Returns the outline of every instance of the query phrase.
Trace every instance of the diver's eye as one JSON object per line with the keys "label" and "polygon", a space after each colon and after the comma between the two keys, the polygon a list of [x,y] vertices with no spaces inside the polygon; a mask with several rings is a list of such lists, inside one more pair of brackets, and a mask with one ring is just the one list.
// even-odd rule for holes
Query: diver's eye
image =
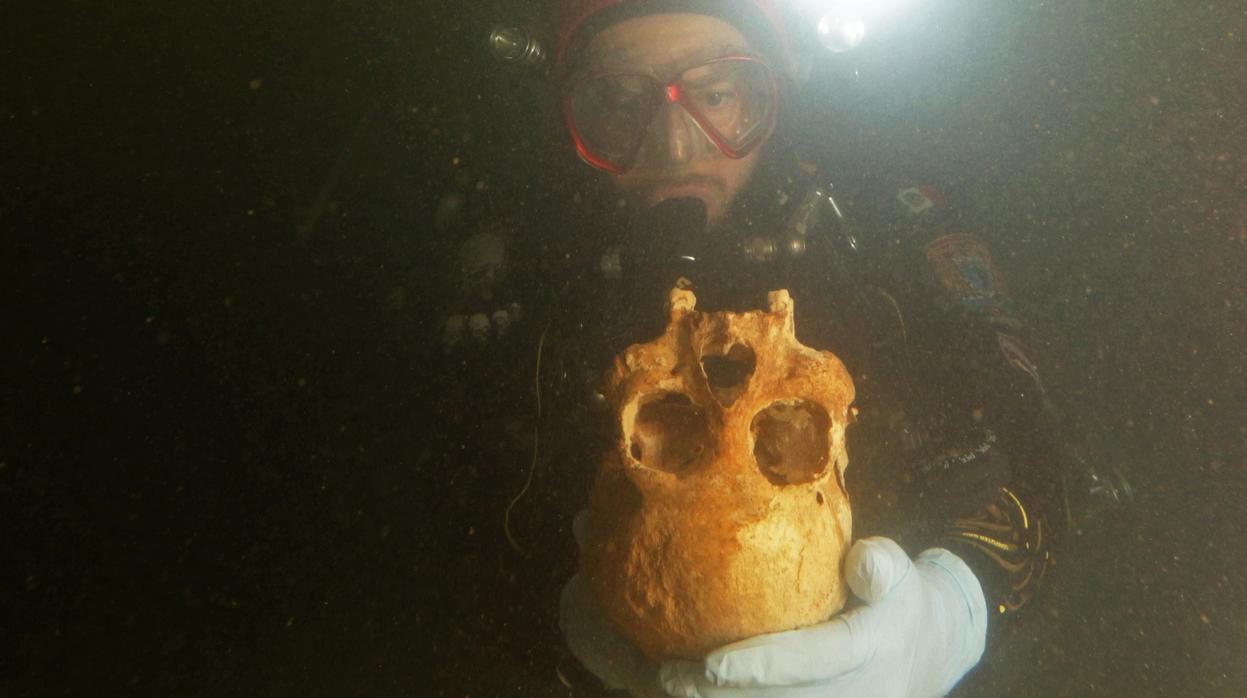
{"label": "diver's eye", "polygon": [[708,89],[701,92],[697,95],[697,101],[704,107],[708,109],[719,109],[731,106],[736,100],[737,96],[735,90],[725,88],[723,89]]}
{"label": "diver's eye", "polygon": [[608,99],[612,106],[627,108],[636,108],[644,103],[647,95],[644,91],[633,89],[621,90],[609,94]]}

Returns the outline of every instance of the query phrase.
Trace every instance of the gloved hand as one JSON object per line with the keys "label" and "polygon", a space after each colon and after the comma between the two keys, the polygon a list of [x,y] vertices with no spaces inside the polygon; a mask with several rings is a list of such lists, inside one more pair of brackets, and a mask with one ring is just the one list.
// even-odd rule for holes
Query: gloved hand
{"label": "gloved hand", "polygon": [[[577,573],[565,586],[560,599],[559,622],[569,649],[578,660],[610,689],[626,689],[636,698],[661,698],[665,696],[658,679],[658,666],[614,630],[581,576]],[[573,532],[579,547],[583,548],[587,515],[583,510],[576,517],[573,524]]]}
{"label": "gloved hand", "polygon": [[660,668],[660,681],[671,696],[694,698],[828,698],[840,696],[921,697],[944,695],[978,662],[984,649],[987,619],[986,603],[980,584],[962,560],[947,550],[936,548],[925,551],[913,562],[896,543],[883,537],[857,541],[846,558],[846,578],[853,593],[867,603],[819,625],[743,640],[710,653],[703,662],[668,662]]}
{"label": "gloved hand", "polygon": [[576,574],[565,587],[560,600],[560,625],[571,653],[609,689],[626,689],[635,698],[667,698],[658,679],[658,666],[613,630],[604,612],[598,605],[581,576]]}

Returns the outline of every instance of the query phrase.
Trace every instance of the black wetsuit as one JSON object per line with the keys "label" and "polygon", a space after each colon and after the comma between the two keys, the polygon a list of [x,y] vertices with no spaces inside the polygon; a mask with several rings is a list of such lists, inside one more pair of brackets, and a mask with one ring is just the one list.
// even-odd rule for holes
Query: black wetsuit
{"label": "black wetsuit", "polygon": [[[847,434],[850,462],[847,474],[856,537],[886,534],[914,554],[930,546],[948,547],[967,561],[982,583],[995,619],[1024,607],[1038,586],[1064,522],[1061,463],[1044,407],[1043,388],[1027,349],[1025,331],[989,251],[931,187],[895,187],[820,203],[821,213],[803,230],[802,253],[761,261],[746,256],[750,236],[785,237],[812,190],[831,191],[811,178],[786,177],[783,189],[755,187],[773,199],[765,213],[715,232],[690,231],[680,219],[632,218],[575,210],[565,236],[548,224],[514,235],[507,287],[487,300],[462,298],[458,313],[489,315],[491,308],[520,303],[523,321],[477,341],[465,334],[447,344],[444,377],[455,399],[448,401],[447,469],[492,469],[497,478],[477,478],[479,489],[465,497],[496,514],[488,531],[498,556],[511,557],[531,582],[513,586],[540,619],[538,632],[554,633],[558,589],[576,567],[570,519],[583,506],[600,458],[618,429],[596,392],[611,358],[629,345],[657,338],[666,322],[665,298],[680,278],[692,283],[700,311],[764,308],[767,291],[785,287],[795,300],[797,337],[806,345],[835,352],[853,375],[858,419]],[[538,367],[541,398],[538,457],[531,461]],[[508,531],[502,530],[503,511],[528,481],[532,483],[510,511]],[[529,557],[507,551],[515,542]]]}

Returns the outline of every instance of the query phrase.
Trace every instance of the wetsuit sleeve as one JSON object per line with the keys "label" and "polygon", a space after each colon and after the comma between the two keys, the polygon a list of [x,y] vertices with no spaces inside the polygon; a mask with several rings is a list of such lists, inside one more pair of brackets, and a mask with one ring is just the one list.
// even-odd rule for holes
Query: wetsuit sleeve
{"label": "wetsuit sleeve", "polygon": [[943,326],[939,364],[945,369],[942,385],[948,398],[946,409],[949,440],[925,468],[936,476],[955,471],[972,474],[981,471],[990,488],[946,514],[938,542],[965,559],[981,581],[991,614],[997,621],[1024,608],[1040,588],[1065,527],[1064,468],[1046,405],[1045,389],[1031,352],[1027,329],[1015,311],[1009,289],[986,244],[974,235],[944,229],[918,238],[921,275],[938,309],[932,314]]}

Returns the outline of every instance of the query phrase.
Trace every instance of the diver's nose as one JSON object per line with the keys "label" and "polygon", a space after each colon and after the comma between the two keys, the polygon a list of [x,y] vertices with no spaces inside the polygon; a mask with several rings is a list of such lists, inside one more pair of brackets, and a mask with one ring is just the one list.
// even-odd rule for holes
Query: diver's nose
{"label": "diver's nose", "polygon": [[682,106],[677,103],[667,103],[663,123],[666,140],[666,155],[669,162],[677,164],[687,163],[693,156],[695,130],[688,115]]}

